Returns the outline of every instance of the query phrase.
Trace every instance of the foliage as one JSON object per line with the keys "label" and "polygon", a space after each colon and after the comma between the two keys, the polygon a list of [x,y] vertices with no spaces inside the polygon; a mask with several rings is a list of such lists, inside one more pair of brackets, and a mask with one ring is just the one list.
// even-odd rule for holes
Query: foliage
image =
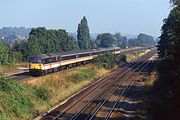
{"label": "foliage", "polygon": [[128,47],[134,47],[138,46],[138,43],[136,38],[130,38],[128,41]]}
{"label": "foliage", "polygon": [[114,64],[115,66],[115,55],[113,53],[107,52],[101,55],[99,55],[94,59],[94,63],[100,66],[102,66],[106,68],[106,69],[110,69],[113,68]]}
{"label": "foliage", "polygon": [[137,39],[138,45],[139,46],[143,46],[141,47],[145,46],[154,45],[154,38],[151,36],[144,34],[140,33]]}
{"label": "foliage", "polygon": [[117,46],[121,48],[126,48],[127,44],[127,37],[122,36],[120,33],[115,33],[114,36],[115,37],[117,42]]}
{"label": "foliage", "polygon": [[98,47],[100,47],[104,48],[116,46],[116,42],[117,44],[116,40],[111,33],[101,33],[103,34],[99,34],[97,37],[96,41],[95,41]]}
{"label": "foliage", "polygon": [[91,77],[97,74],[96,73],[96,72],[93,67],[89,67],[91,68],[78,69],[80,68],[75,68],[74,71],[78,71],[78,73],[76,72],[67,78],[67,79],[72,81],[72,82],[76,84],[80,82],[81,81],[89,79],[93,78]]}
{"label": "foliage", "polygon": [[40,28],[34,28],[31,30],[27,44],[27,56],[30,56],[36,54],[45,54],[54,52],[65,51],[78,49],[78,47],[76,41],[72,36],[68,36],[68,33],[64,30],[58,29],[60,30],[48,30],[43,27],[38,27]]}
{"label": "foliage", "polygon": [[115,54],[108,52],[105,53],[96,57],[93,62],[98,65],[101,66],[105,67],[107,69],[112,69],[115,65],[119,65],[117,66],[121,67],[127,63],[127,56],[124,54],[115,55]]}
{"label": "foliage", "polygon": [[34,100],[40,102],[38,103],[43,103],[47,100],[41,99],[39,99],[39,94],[35,94],[38,93],[40,90],[43,97],[44,96],[51,93],[47,92],[49,91],[44,91],[44,89],[40,89],[38,88],[34,89],[33,87],[29,87],[21,84],[16,81],[5,78],[2,75],[0,78],[0,116],[1,119],[29,119],[33,117],[36,112],[33,102]]}
{"label": "foliage", "polygon": [[49,99],[52,97],[49,91],[43,87],[35,87],[35,95],[39,97],[41,99],[45,101],[51,100]]}
{"label": "foliage", "polygon": [[91,49],[93,49],[97,48],[97,45],[95,41],[91,40],[90,41]]}
{"label": "foliage", "polygon": [[118,59],[118,64],[120,67],[124,66],[127,62],[127,55],[125,54],[120,54],[118,57],[119,61]]}
{"label": "foliage", "polygon": [[143,47],[153,45],[155,44],[154,39],[152,36],[141,33],[140,33],[137,38],[138,39],[133,38],[129,39],[128,42],[128,46],[131,47],[138,46]]}
{"label": "foliage", "polygon": [[20,55],[19,57],[19,53],[15,52],[12,51],[9,45],[2,42],[0,42],[0,64],[3,65],[14,65],[16,63],[17,59],[21,57]]}
{"label": "foliage", "polygon": [[87,49],[91,47],[90,44],[90,36],[88,24],[86,17],[84,16],[80,23],[78,24],[77,37],[78,45],[80,49]]}
{"label": "foliage", "polygon": [[[160,78],[159,79],[156,83],[154,87],[156,91],[156,93],[160,102],[155,102],[157,110],[154,114],[155,119],[172,119],[177,120],[175,119],[180,119],[179,115],[180,109],[180,96],[179,98],[180,90],[180,40],[180,8],[179,6],[175,6],[171,11],[167,19],[164,20],[164,24],[162,27],[162,34],[161,34],[159,43],[158,48],[159,55],[161,59],[161,61],[159,65]],[[177,2],[175,0],[173,1],[174,5],[177,5]]]}
{"label": "foliage", "polygon": [[170,0],[170,2],[174,5],[180,6],[180,0]]}
{"label": "foliage", "polygon": [[18,53],[19,57],[18,61],[23,61],[21,60],[25,61],[28,56],[27,57],[28,53],[27,46],[27,41],[23,40],[16,40],[12,46],[12,50]]}

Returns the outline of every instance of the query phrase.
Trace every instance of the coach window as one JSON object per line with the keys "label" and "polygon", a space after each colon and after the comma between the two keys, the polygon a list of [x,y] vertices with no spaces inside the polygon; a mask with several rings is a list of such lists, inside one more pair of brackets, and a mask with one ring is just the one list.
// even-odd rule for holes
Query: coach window
{"label": "coach window", "polygon": [[94,55],[97,55],[99,53],[97,52],[95,52],[90,54]]}
{"label": "coach window", "polygon": [[71,55],[73,56],[68,56],[62,57],[62,60],[67,60],[76,58],[76,55]]}
{"label": "coach window", "polygon": [[89,53],[85,54],[79,54],[79,57],[84,57],[89,56]]}
{"label": "coach window", "polygon": [[49,58],[48,62],[51,63],[55,62],[56,60],[56,58]]}

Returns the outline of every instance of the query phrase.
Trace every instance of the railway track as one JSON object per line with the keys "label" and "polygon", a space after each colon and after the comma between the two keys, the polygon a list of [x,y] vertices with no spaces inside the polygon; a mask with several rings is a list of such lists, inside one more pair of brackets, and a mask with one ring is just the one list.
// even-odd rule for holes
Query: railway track
{"label": "railway track", "polygon": [[[148,59],[153,56],[156,52],[157,51],[153,50],[146,55],[138,59],[121,69],[118,69],[112,73],[108,76],[92,84],[88,87],[77,94],[77,96],[68,101],[63,105],[58,107],[47,114],[43,117],[40,119],[45,120],[53,120],[68,119],[72,120],[87,119],[97,119],[97,115],[102,114],[102,111],[106,111],[106,113],[103,113],[106,116],[98,118],[108,119],[110,118],[112,114],[114,109],[118,102],[130,87],[133,83],[134,80],[137,79],[137,75],[149,65]],[[108,106],[108,109],[104,109],[106,108],[103,106]],[[109,101],[113,101],[112,103],[108,103]]]}

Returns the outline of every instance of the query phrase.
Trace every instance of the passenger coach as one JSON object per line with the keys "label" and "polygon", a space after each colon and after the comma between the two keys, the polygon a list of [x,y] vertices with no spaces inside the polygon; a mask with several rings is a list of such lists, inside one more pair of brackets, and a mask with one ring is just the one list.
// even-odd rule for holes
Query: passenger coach
{"label": "passenger coach", "polygon": [[111,52],[114,54],[119,54],[120,52],[120,48],[118,47],[114,48],[109,48],[105,49],[103,48],[88,50],[83,50],[67,52],[54,53],[39,55],[35,55],[31,57],[30,56],[29,63],[29,73],[34,76],[35,75],[43,75],[52,72],[58,71],[62,69],[65,69],[70,68],[76,66],[77,66],[88,63],[97,56],[97,55],[102,54],[106,52]]}

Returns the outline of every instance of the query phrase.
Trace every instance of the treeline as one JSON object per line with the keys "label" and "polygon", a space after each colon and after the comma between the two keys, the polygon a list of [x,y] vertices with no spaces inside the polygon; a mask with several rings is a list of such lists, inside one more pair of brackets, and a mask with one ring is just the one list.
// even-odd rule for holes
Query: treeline
{"label": "treeline", "polygon": [[[90,36],[90,32],[88,24],[86,17],[85,18],[84,16],[78,25],[77,35],[77,39],[69,35],[66,31],[67,30],[60,29],[56,30],[52,29],[47,29],[44,27],[32,28],[28,38],[27,40],[18,40],[13,43],[14,44],[6,45],[6,43],[1,43],[2,45],[7,47],[7,50],[4,50],[1,46],[0,51],[3,51],[4,57],[2,57],[1,56],[0,62],[1,60],[0,64],[6,65],[4,63],[13,64],[17,61],[27,61],[30,56],[38,54],[46,54],[56,52],[68,51],[80,49],[89,49],[101,47],[104,48],[110,47],[114,47],[119,46],[117,47],[123,48],[139,46],[143,47],[144,46],[153,45],[154,43],[153,37],[149,36],[150,35],[140,34],[137,38],[128,40],[127,37],[123,36],[119,33],[115,33],[114,35],[110,33],[103,33],[99,34],[95,40],[92,40]],[[10,57],[5,57],[7,55]],[[10,61],[12,60],[13,62]]]}
{"label": "treeline", "polygon": [[103,33],[98,35],[96,40],[95,41],[95,45],[96,43],[97,47],[104,47],[102,48],[117,46],[121,48],[134,47],[138,47],[136,46],[143,47],[153,45],[155,45],[154,38],[152,36],[140,33],[137,38],[126,39],[128,38],[124,36],[123,37],[120,33],[116,33],[113,35],[110,33]]}
{"label": "treeline", "polygon": [[156,95],[154,98],[154,107],[153,111],[154,119],[157,120],[180,120],[180,114],[179,116],[180,110],[180,5],[180,1],[178,0],[173,0],[171,1],[173,8],[170,12],[169,16],[164,21],[164,23],[162,27],[162,35],[161,33],[158,49],[159,55],[161,59],[159,66],[159,70],[158,68],[160,74],[159,79],[155,84],[154,88],[154,94]]}

